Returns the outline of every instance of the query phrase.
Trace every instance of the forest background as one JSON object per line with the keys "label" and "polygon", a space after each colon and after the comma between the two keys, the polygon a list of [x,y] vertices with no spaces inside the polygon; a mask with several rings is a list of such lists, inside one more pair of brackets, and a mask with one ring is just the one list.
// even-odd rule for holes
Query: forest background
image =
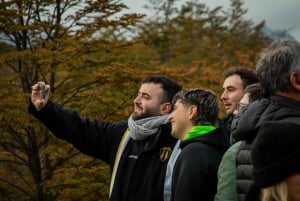
{"label": "forest background", "polygon": [[[255,25],[251,20],[245,20],[244,16],[247,11],[243,6],[243,0],[232,0],[229,8],[225,10],[221,7],[210,9],[205,5],[193,0],[188,0],[180,7],[175,6],[176,0],[166,0],[164,4],[155,0],[148,0],[148,8],[157,14],[149,20],[143,13],[123,14],[127,7],[121,1],[101,0],[90,0],[86,1],[74,0],[39,1],[31,0],[6,0],[0,2],[0,83],[1,87],[0,96],[0,196],[2,201],[108,201],[109,175],[108,167],[101,161],[79,153],[75,148],[64,141],[57,139],[42,125],[27,113],[27,106],[30,100],[31,86],[38,81],[44,81],[51,86],[51,99],[66,107],[77,111],[84,116],[112,121],[125,120],[131,114],[133,101],[141,81],[148,74],[165,74],[175,79],[185,88],[207,88],[213,90],[220,96],[222,89],[222,71],[231,66],[243,65],[253,68],[260,52],[273,41],[262,34],[261,29],[265,26],[263,21]],[[219,116],[224,116],[223,108]]]}

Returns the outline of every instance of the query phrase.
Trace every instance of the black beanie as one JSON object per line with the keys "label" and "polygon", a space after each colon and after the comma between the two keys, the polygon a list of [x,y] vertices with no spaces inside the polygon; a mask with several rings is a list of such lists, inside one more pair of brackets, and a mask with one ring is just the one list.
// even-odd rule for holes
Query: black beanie
{"label": "black beanie", "polygon": [[278,183],[282,181],[295,173],[300,171],[300,120],[298,125],[294,122],[282,121],[271,121],[262,125],[253,144],[251,155],[253,162],[253,179],[255,185],[261,188],[268,187]]}

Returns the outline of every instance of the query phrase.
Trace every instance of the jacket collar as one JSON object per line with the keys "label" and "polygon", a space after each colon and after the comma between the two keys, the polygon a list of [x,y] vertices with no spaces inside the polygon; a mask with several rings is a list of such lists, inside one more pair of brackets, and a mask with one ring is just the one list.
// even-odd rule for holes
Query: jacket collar
{"label": "jacket collar", "polygon": [[226,149],[230,146],[229,139],[227,135],[226,134],[224,127],[220,127],[210,132],[205,135],[197,137],[194,138],[189,140],[181,141],[180,146],[181,150],[182,149],[190,143],[199,142],[210,145],[211,146],[220,147]]}

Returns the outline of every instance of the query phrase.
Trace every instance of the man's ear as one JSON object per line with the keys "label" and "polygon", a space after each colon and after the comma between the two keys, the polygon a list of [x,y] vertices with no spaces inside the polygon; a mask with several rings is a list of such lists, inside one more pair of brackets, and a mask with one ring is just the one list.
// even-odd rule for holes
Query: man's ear
{"label": "man's ear", "polygon": [[160,111],[161,115],[167,114],[171,112],[172,108],[172,104],[167,102],[168,103],[166,103],[161,104],[160,108],[161,106]]}
{"label": "man's ear", "polygon": [[300,74],[299,74],[295,72],[293,72],[292,74],[291,72],[290,79],[291,86],[293,86],[293,88],[294,88],[298,91],[300,92]]}
{"label": "man's ear", "polygon": [[198,114],[198,110],[196,106],[195,105],[191,105],[189,108],[189,119],[191,120],[195,118],[196,118],[197,114]]}

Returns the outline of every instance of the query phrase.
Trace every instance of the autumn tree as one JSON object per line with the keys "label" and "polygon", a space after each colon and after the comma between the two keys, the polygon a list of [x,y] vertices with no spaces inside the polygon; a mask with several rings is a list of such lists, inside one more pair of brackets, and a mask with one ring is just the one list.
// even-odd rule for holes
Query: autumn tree
{"label": "autumn tree", "polygon": [[[123,12],[127,7],[118,1],[100,0],[78,1],[80,0],[52,1],[14,0],[7,1],[3,0],[0,4],[0,36],[2,40],[0,46],[0,84],[1,88],[0,123],[0,194],[1,200],[69,201],[82,200],[107,200],[107,195],[109,179],[107,166],[100,161],[83,155],[67,143],[52,136],[47,129],[27,114],[27,106],[30,100],[31,86],[41,79],[51,86],[51,98],[63,105],[75,109],[83,115],[114,121],[127,118],[132,110],[132,101],[137,89],[137,83],[147,74],[167,74],[179,81],[187,88],[194,87],[210,88],[219,93],[222,80],[220,76],[224,69],[233,65],[246,65],[253,68],[257,55],[268,42],[260,32],[265,23],[255,24],[249,20],[244,19],[245,10],[241,0],[231,0],[231,7],[227,10],[221,7],[211,9],[197,1],[186,1],[178,8],[176,0],[159,1],[149,0],[152,9],[156,12],[156,18],[144,19],[142,14],[127,14]],[[128,30],[139,30],[130,39]],[[138,22],[142,23],[135,29]]]}
{"label": "autumn tree", "polygon": [[[250,20],[244,19],[248,9],[243,8],[243,0],[231,0],[230,7],[226,9],[220,6],[214,8],[210,8],[204,4],[197,1],[186,1],[182,2],[181,6],[176,5],[174,0],[168,0],[163,3],[149,0],[150,5],[155,4],[151,8],[156,9],[154,17],[146,19],[144,23],[140,27],[140,33],[137,37],[144,37],[146,45],[153,48],[160,55],[161,62],[173,65],[180,64],[191,66],[196,61],[200,59],[206,61],[203,63],[212,63],[224,57],[231,65],[242,64],[246,64],[252,66],[255,59],[255,55],[270,42],[263,34],[261,30],[264,26],[264,22],[255,24]],[[249,55],[248,61],[242,58],[239,58],[240,54],[236,52]],[[168,46],[157,42],[158,41],[165,41],[166,38]],[[169,6],[158,6],[161,4]]]}
{"label": "autumn tree", "polygon": [[210,8],[205,4],[198,1],[181,1],[181,4],[177,4],[172,0],[162,1],[171,6],[159,6],[163,2],[149,0],[149,4],[158,12],[151,18],[145,18],[145,23],[140,26],[138,37],[143,38],[145,42],[144,45],[154,51],[158,56],[160,63],[176,68],[178,66],[185,66],[187,70],[192,70],[195,76],[189,76],[188,87],[205,87],[213,90],[220,94],[221,90],[222,80],[221,76],[223,71],[230,66],[243,65],[253,68],[260,52],[270,43],[270,39],[264,36],[261,30],[264,26],[264,22],[256,23],[244,18],[247,11],[243,6],[243,0],[231,0],[230,8],[225,8],[218,6],[214,8]]}
{"label": "autumn tree", "polygon": [[127,117],[132,102],[128,99],[136,93],[136,83],[144,73],[136,73],[139,69],[138,67],[116,62],[126,47],[132,45],[121,32],[134,25],[144,16],[139,14],[122,14],[121,11],[127,8],[125,4],[107,0],[97,0],[83,1],[77,0],[53,1],[13,0],[7,1],[3,0],[0,4],[0,35],[5,45],[1,45],[0,64],[1,77],[0,82],[1,89],[0,122],[0,194],[1,200],[36,201],[107,200],[108,183],[109,183],[108,169],[101,161],[82,155],[75,149],[61,140],[54,138],[47,129],[27,114],[27,106],[30,100],[31,86],[38,81],[43,81],[51,86],[51,99],[71,108],[75,108],[84,115],[95,117],[99,116],[110,121]]}

